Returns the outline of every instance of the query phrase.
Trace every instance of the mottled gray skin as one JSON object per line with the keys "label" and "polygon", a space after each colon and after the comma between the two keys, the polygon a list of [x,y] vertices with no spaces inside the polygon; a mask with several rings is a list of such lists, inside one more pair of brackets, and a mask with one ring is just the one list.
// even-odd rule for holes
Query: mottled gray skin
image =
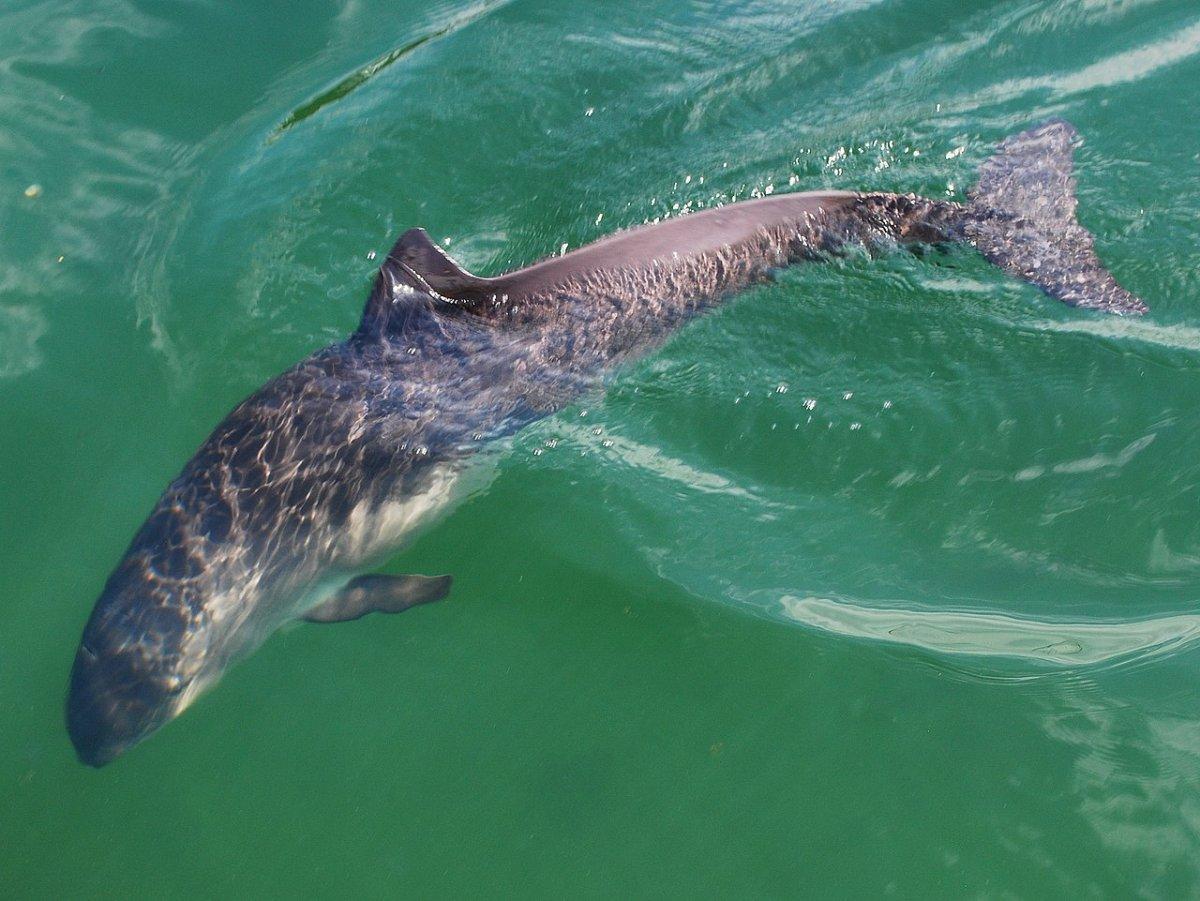
{"label": "mottled gray skin", "polygon": [[381,268],[358,330],[344,342],[320,350],[262,387],[230,413],[166,490],[105,587],[85,630],[72,673],[67,708],[68,729],[82,761],[101,766],[178,714],[230,664],[249,653],[283,623],[306,614],[455,499],[448,485],[488,445],[559,409],[590,389],[619,363],[654,348],[690,317],[794,262],[825,257],[849,246],[883,247],[902,242],[974,242],[993,261],[1069,303],[1137,313],[1145,307],[1117,286],[1094,258],[1090,236],[1075,224],[1069,125],[1054,121],[1006,142],[968,206],[901,195],[836,192],[786,195],[731,205],[617,234],[580,250],[489,280],[464,273],[417,229],[403,235]]}

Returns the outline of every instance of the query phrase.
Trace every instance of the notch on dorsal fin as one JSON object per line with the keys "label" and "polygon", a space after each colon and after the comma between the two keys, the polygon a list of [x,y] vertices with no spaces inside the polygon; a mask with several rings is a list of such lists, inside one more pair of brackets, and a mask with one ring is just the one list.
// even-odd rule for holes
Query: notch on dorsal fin
{"label": "notch on dorsal fin", "polygon": [[466,271],[447,253],[432,240],[423,228],[412,228],[405,232],[397,242],[388,257],[405,268],[435,294],[452,299],[486,289],[488,280],[476,276]]}
{"label": "notch on dorsal fin", "polygon": [[443,250],[432,241],[423,228],[412,228],[405,232],[395,244],[380,268],[371,293],[366,304],[358,331],[360,335],[375,337],[404,327],[407,317],[397,318],[396,312],[405,298],[418,304],[443,301],[452,307],[471,309],[494,290],[494,280],[475,276],[465,270]]}

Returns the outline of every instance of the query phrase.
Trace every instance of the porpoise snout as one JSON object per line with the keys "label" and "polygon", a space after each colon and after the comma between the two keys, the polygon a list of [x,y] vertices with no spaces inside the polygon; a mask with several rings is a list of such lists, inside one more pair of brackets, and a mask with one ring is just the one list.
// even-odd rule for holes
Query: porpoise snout
{"label": "porpoise snout", "polygon": [[152,673],[139,672],[134,660],[128,655],[103,655],[93,650],[85,639],[78,650],[71,675],[66,707],[67,729],[80,761],[94,767],[103,766],[146,737],[175,715],[178,695],[170,679],[159,678]]}

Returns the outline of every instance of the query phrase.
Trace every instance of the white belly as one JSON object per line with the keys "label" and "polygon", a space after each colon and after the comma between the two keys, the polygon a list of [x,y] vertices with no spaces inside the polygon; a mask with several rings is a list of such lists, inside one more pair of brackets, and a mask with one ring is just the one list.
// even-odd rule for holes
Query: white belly
{"label": "white belly", "polygon": [[436,468],[430,475],[422,493],[387,500],[377,506],[364,502],[352,509],[344,531],[338,538],[337,556],[343,559],[347,567],[352,568],[367,564],[392,550],[399,549],[420,528],[432,522],[438,515],[447,512],[456,498],[456,485],[461,479],[461,472],[446,466]]}
{"label": "white belly", "polygon": [[[253,580],[224,595],[210,599],[208,605],[214,626],[196,637],[204,646],[189,649],[199,662],[196,675],[176,704],[178,714],[218,678],[227,665],[253,651],[282,624],[303,614],[330,597],[352,579],[400,549],[420,531],[490,482],[494,469],[494,458],[478,458],[467,467],[444,465],[432,469],[418,493],[396,497],[377,505],[361,503],[352,510],[343,530],[331,540],[329,567],[297,595],[262,598]],[[214,645],[213,635],[221,636]]]}
{"label": "white belly", "polygon": [[420,492],[392,498],[378,505],[361,503],[352,510],[344,530],[337,540],[335,567],[340,570],[359,571],[374,564],[408,544],[419,531],[431,525],[469,497],[488,485],[495,473],[495,456],[478,457],[467,465],[440,464],[429,473]]}

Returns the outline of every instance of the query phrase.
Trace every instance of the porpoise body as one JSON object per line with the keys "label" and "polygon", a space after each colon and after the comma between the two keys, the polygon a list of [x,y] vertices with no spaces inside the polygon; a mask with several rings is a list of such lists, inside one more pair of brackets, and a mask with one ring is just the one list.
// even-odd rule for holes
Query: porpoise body
{"label": "porpoise body", "polygon": [[67,729],[82,762],[102,766],[176,716],[228,669],[290,619],[337,623],[373,612],[396,612],[445,596],[451,578],[365,574],[471,489],[472,475],[498,442],[593,390],[618,364],[653,349],[690,318],[791,263],[827,257],[855,245],[875,249],[907,243],[972,243],[991,261],[1069,304],[1121,314],[1142,314],[1145,305],[1116,283],[1095,257],[1091,236],[1074,220],[1073,128],[1057,119],[1001,143],[965,204],[895,194],[834,191],[780,195],[737,203],[617,233],[586,247],[492,279],[468,274],[417,228],[404,234],[382,264],[358,328],[346,341],[324,348],[264,385],[224,418],[163,494],[105,586],[84,631],[71,675],[67,703]]}

